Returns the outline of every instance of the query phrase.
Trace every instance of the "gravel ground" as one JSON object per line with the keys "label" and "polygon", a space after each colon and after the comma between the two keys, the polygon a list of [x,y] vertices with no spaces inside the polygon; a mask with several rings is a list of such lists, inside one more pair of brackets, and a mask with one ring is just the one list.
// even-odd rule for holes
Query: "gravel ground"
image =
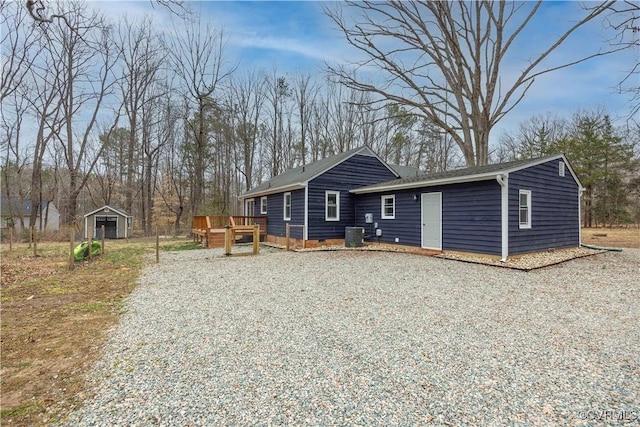
{"label": "gravel ground", "polygon": [[291,253],[263,251],[258,256],[223,258],[217,250],[163,253],[160,264],[147,266],[120,322],[107,343],[104,356],[90,375],[85,405],[71,415],[67,425],[350,425],[636,425],[640,418],[640,249],[617,253],[605,253],[527,272],[400,253],[342,251],[336,252]]}

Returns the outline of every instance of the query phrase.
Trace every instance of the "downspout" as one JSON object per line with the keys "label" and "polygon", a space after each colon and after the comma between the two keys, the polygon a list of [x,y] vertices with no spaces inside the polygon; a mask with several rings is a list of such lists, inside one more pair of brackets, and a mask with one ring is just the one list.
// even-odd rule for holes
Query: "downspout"
{"label": "downspout", "polygon": [[308,206],[309,200],[308,187],[308,183],[306,183],[305,186],[305,191],[304,212],[304,225],[302,238],[304,242],[305,241],[308,240]]}
{"label": "downspout", "polygon": [[501,251],[501,261],[506,262],[508,258],[509,248],[508,234],[509,230],[509,224],[508,193],[508,174],[499,174],[495,176],[497,181],[501,187],[501,242],[502,246]]}
{"label": "downspout", "polygon": [[586,189],[581,186],[578,189],[578,219],[579,241],[579,245],[582,245],[582,221],[581,202],[582,196]]}

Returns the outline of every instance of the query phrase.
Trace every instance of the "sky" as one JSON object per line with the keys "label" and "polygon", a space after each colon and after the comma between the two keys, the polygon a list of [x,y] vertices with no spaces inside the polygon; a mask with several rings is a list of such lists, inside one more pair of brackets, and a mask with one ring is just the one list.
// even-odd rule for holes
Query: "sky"
{"label": "sky", "polygon": [[[301,73],[321,76],[327,64],[347,64],[360,57],[360,53],[349,46],[335,26],[321,10],[325,7],[334,7],[335,3],[323,1],[188,1],[189,7],[215,28],[222,29],[227,39],[226,56],[230,62],[237,65],[239,71],[261,70],[293,75]],[[629,115],[628,97],[615,89],[626,70],[640,61],[640,53],[637,49],[592,60],[583,64],[554,72],[538,78],[525,98],[493,131],[494,139],[506,130],[512,130],[521,122],[535,115],[557,114],[562,117],[569,117],[577,111],[603,108],[621,124]],[[576,19],[579,10],[576,2],[547,1],[543,5],[540,14],[516,45],[512,55],[503,67],[505,84],[526,65],[528,58],[552,40],[567,23]],[[155,25],[161,28],[172,28],[174,16],[161,6],[149,0],[121,2],[101,0],[90,3],[116,20],[124,14],[130,19],[151,14]],[[582,52],[592,51],[594,46],[602,46],[606,40],[601,21],[589,25],[570,38],[550,59],[549,64],[576,57]]]}

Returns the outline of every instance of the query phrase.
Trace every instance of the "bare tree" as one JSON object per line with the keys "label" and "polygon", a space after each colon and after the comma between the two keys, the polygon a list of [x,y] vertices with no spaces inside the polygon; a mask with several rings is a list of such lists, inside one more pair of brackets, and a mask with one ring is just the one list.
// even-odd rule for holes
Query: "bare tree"
{"label": "bare tree", "polygon": [[195,105],[195,122],[192,126],[194,143],[193,164],[193,179],[191,203],[192,214],[196,214],[201,206],[205,201],[205,173],[207,158],[206,154],[209,142],[207,132],[206,116],[215,107],[214,96],[221,82],[228,78],[235,69],[224,62],[225,40],[223,33],[215,30],[207,24],[203,28],[202,22],[198,21],[194,23],[186,22],[184,28],[174,30],[175,37],[171,38],[170,45],[175,71],[182,82],[186,97]]}
{"label": "bare tree", "polygon": [[[75,26],[76,23],[72,22],[64,11],[57,11],[52,12],[50,6],[50,2],[39,0],[26,0],[25,4],[28,12],[35,21],[42,23],[54,23],[55,20],[63,21],[68,28],[76,32],[79,28]],[[166,8],[171,13],[183,18],[187,17],[191,12],[182,0],[154,0],[160,5]]]}
{"label": "bare tree", "polygon": [[157,83],[160,77],[163,65],[169,53],[157,42],[157,35],[152,33],[153,24],[150,18],[145,18],[141,22],[134,24],[125,19],[121,23],[118,34],[118,46],[122,53],[123,70],[119,85],[121,90],[123,106],[128,120],[129,130],[129,140],[126,147],[126,170],[121,174],[125,177],[125,208],[130,214],[134,212],[133,205],[133,198],[137,185],[136,179],[140,173],[139,166],[136,161],[136,155],[142,151],[142,129],[140,125],[140,120],[144,106],[162,95],[162,91],[151,90],[159,87]]}
{"label": "bare tree", "polygon": [[611,45],[616,48],[628,48],[633,49],[636,53],[636,60],[630,63],[630,67],[626,72],[619,85],[619,91],[629,93],[629,100],[630,110],[629,117],[636,117],[640,111],[640,4],[636,1],[625,0],[614,3],[611,7],[611,13],[608,17],[607,21],[610,27],[616,32],[616,36],[611,41]]}
{"label": "bare tree", "polygon": [[307,161],[307,147],[308,143],[307,139],[308,135],[312,112],[312,107],[319,87],[311,80],[311,75],[300,75],[295,81],[293,90],[299,127],[300,138],[298,150],[301,163],[306,165]]}
{"label": "bare tree", "polygon": [[259,122],[265,101],[264,84],[264,79],[253,72],[245,75],[233,81],[230,87],[229,96],[232,98],[228,102],[233,104],[235,113],[237,117],[237,123],[235,127],[235,132],[239,145],[239,158],[243,168],[239,171],[244,178],[244,190],[247,191],[254,185],[254,169],[256,165],[257,147],[259,140],[258,134]]}
{"label": "bare tree", "polygon": [[335,22],[350,44],[365,54],[366,59],[356,63],[356,67],[373,67],[382,73],[382,81],[370,82],[359,80],[347,67],[329,66],[329,72],[348,87],[377,94],[380,100],[402,104],[446,131],[460,148],[468,166],[481,165],[488,163],[489,133],[494,126],[520,102],[539,76],[607,54],[618,49],[602,50],[549,67],[545,66],[545,60],[579,29],[606,11],[614,2],[606,1],[586,10],[583,17],[563,28],[553,28],[559,35],[537,54],[529,59],[512,82],[508,83],[504,78],[501,67],[511,52],[517,49],[516,42],[538,14],[543,2],[495,2],[484,0],[474,2],[392,1],[378,2],[364,0],[344,2],[352,16],[356,15],[354,24],[340,6],[335,9],[325,8],[326,14]]}
{"label": "bare tree", "polygon": [[499,160],[506,161],[531,158],[549,154],[555,151],[555,144],[567,137],[567,124],[565,120],[552,113],[548,113],[545,117],[541,115],[535,116],[521,123],[516,131],[510,133],[506,133],[500,137],[501,148]]}
{"label": "bare tree", "polygon": [[[61,129],[56,135],[56,142],[64,154],[65,166],[68,175],[65,205],[62,213],[62,222],[68,224],[76,220],[77,200],[99,158],[103,146],[98,144],[99,140],[96,129],[99,117],[108,111],[105,107],[105,101],[110,95],[115,82],[113,68],[117,60],[117,53],[111,43],[110,29],[99,14],[87,12],[84,2],[64,2],[68,9],[65,14],[66,20],[74,29],[70,29],[68,25],[56,22],[44,28],[48,41],[46,46],[47,54],[56,59],[56,84],[59,89],[61,98],[60,111]],[[117,118],[113,123],[112,129],[117,125]],[[99,145],[95,150],[92,145]]]}
{"label": "bare tree", "polygon": [[267,146],[270,166],[270,173],[272,177],[284,172],[286,162],[284,158],[286,154],[284,149],[285,129],[285,116],[287,112],[287,102],[292,95],[290,86],[285,77],[279,76],[275,68],[273,73],[265,78],[266,105],[268,106],[268,116],[265,120],[266,134],[268,142]]}
{"label": "bare tree", "polygon": [[38,41],[40,34],[35,23],[28,20],[25,9],[5,0],[0,0],[0,56],[2,64],[2,73],[0,77],[0,103],[17,89],[27,73],[33,62],[37,51],[34,47]]}

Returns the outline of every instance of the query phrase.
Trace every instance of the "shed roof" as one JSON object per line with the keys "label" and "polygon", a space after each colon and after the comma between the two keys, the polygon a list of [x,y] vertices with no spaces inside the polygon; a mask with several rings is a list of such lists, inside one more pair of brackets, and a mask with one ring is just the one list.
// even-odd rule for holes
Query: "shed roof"
{"label": "shed roof", "polygon": [[106,205],[88,213],[84,215],[85,218],[92,215],[104,210],[106,208],[116,213],[121,216],[127,217],[131,217],[132,216],[121,209],[112,207],[108,205]]}
{"label": "shed roof", "polygon": [[398,179],[379,183],[357,188],[351,190],[351,192],[356,194],[381,192],[391,190],[407,189],[428,186],[478,181],[492,179],[498,174],[505,174],[547,162],[556,159],[563,159],[568,169],[573,176],[577,184],[581,187],[579,180],[573,171],[564,155],[560,154],[549,155],[531,159],[524,159],[501,163],[459,169],[443,172]]}
{"label": "shed roof", "polygon": [[257,196],[281,192],[305,187],[306,183],[352,157],[355,155],[364,155],[378,158],[384,164],[398,177],[402,177],[395,169],[384,162],[368,147],[360,147],[341,153],[304,165],[296,167],[276,176],[265,182],[244,193],[239,197],[242,199]]}

